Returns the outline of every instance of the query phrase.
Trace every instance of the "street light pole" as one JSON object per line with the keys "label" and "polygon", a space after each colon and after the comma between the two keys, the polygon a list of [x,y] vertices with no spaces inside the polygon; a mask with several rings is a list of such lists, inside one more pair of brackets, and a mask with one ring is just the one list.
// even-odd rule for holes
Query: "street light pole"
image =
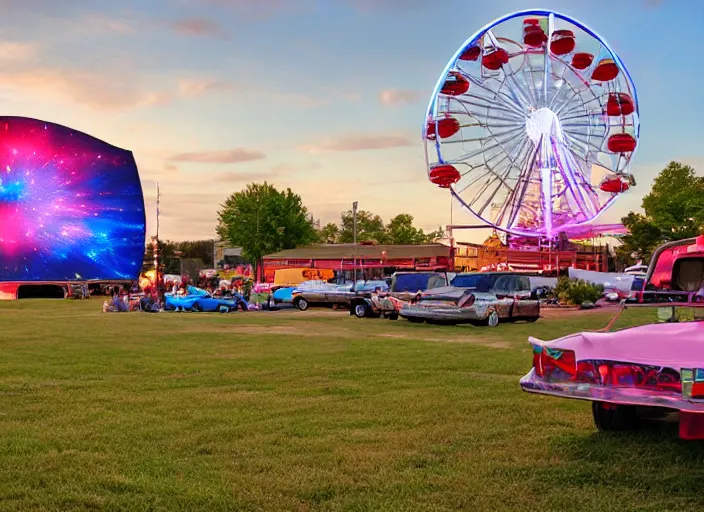
{"label": "street light pole", "polygon": [[353,207],[352,211],[353,215],[353,253],[354,257],[353,264],[353,286],[356,286],[357,276],[357,215],[358,201],[353,202]]}

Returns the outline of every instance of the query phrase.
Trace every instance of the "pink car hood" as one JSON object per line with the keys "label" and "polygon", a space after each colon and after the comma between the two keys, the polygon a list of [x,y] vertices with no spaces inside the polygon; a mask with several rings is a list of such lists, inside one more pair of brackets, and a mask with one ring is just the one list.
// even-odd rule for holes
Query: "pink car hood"
{"label": "pink car hood", "polygon": [[546,342],[531,337],[529,341],[534,344],[561,350],[574,350],[577,360],[606,360],[635,363],[644,365],[665,366],[678,370],[682,368],[704,368],[704,322],[667,323],[653,324],[630,328],[615,332],[585,332]]}

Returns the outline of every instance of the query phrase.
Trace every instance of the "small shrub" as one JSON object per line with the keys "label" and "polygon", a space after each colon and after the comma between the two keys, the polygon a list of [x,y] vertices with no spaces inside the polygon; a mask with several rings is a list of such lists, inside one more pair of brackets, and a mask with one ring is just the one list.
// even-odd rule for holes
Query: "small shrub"
{"label": "small shrub", "polygon": [[560,303],[575,305],[580,305],[586,302],[597,302],[603,294],[603,286],[586,282],[587,281],[570,279],[565,276],[561,276],[558,280],[553,292],[554,296],[558,299]]}

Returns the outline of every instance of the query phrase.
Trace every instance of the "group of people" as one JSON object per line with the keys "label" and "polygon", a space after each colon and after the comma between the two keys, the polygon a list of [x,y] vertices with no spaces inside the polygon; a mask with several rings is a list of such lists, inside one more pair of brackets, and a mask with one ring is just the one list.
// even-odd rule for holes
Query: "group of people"
{"label": "group of people", "polygon": [[110,298],[105,300],[103,304],[103,312],[125,312],[134,311],[157,312],[163,310],[163,300],[161,300],[156,290],[151,287],[147,287],[142,291],[142,295],[136,301],[131,298],[132,287],[125,287],[113,286],[110,291]]}
{"label": "group of people", "polygon": [[[158,287],[149,281],[122,286],[114,286],[104,291],[110,297],[103,302],[103,312],[122,312],[135,311],[156,312],[164,310],[166,302],[166,294],[170,294],[175,297],[181,297],[193,294],[195,287],[204,290],[213,297],[233,300],[239,305],[244,305],[243,309],[247,309],[253,287],[251,279],[240,279],[222,280],[217,276],[210,278],[201,276],[195,281],[187,275],[177,276],[173,279],[161,280]],[[143,287],[140,294],[139,287],[141,283]]]}

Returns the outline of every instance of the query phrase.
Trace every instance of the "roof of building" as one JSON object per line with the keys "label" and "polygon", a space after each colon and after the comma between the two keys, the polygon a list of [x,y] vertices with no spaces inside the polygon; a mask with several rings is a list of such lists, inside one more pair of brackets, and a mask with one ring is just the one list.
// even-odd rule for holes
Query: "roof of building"
{"label": "roof of building", "polygon": [[383,251],[387,253],[386,257],[391,260],[396,259],[424,258],[435,257],[450,257],[451,248],[441,244],[409,245],[365,245],[357,244],[356,249],[354,244],[320,244],[286,250],[264,256],[264,260],[281,259],[350,259],[354,258],[365,259],[381,258]]}

